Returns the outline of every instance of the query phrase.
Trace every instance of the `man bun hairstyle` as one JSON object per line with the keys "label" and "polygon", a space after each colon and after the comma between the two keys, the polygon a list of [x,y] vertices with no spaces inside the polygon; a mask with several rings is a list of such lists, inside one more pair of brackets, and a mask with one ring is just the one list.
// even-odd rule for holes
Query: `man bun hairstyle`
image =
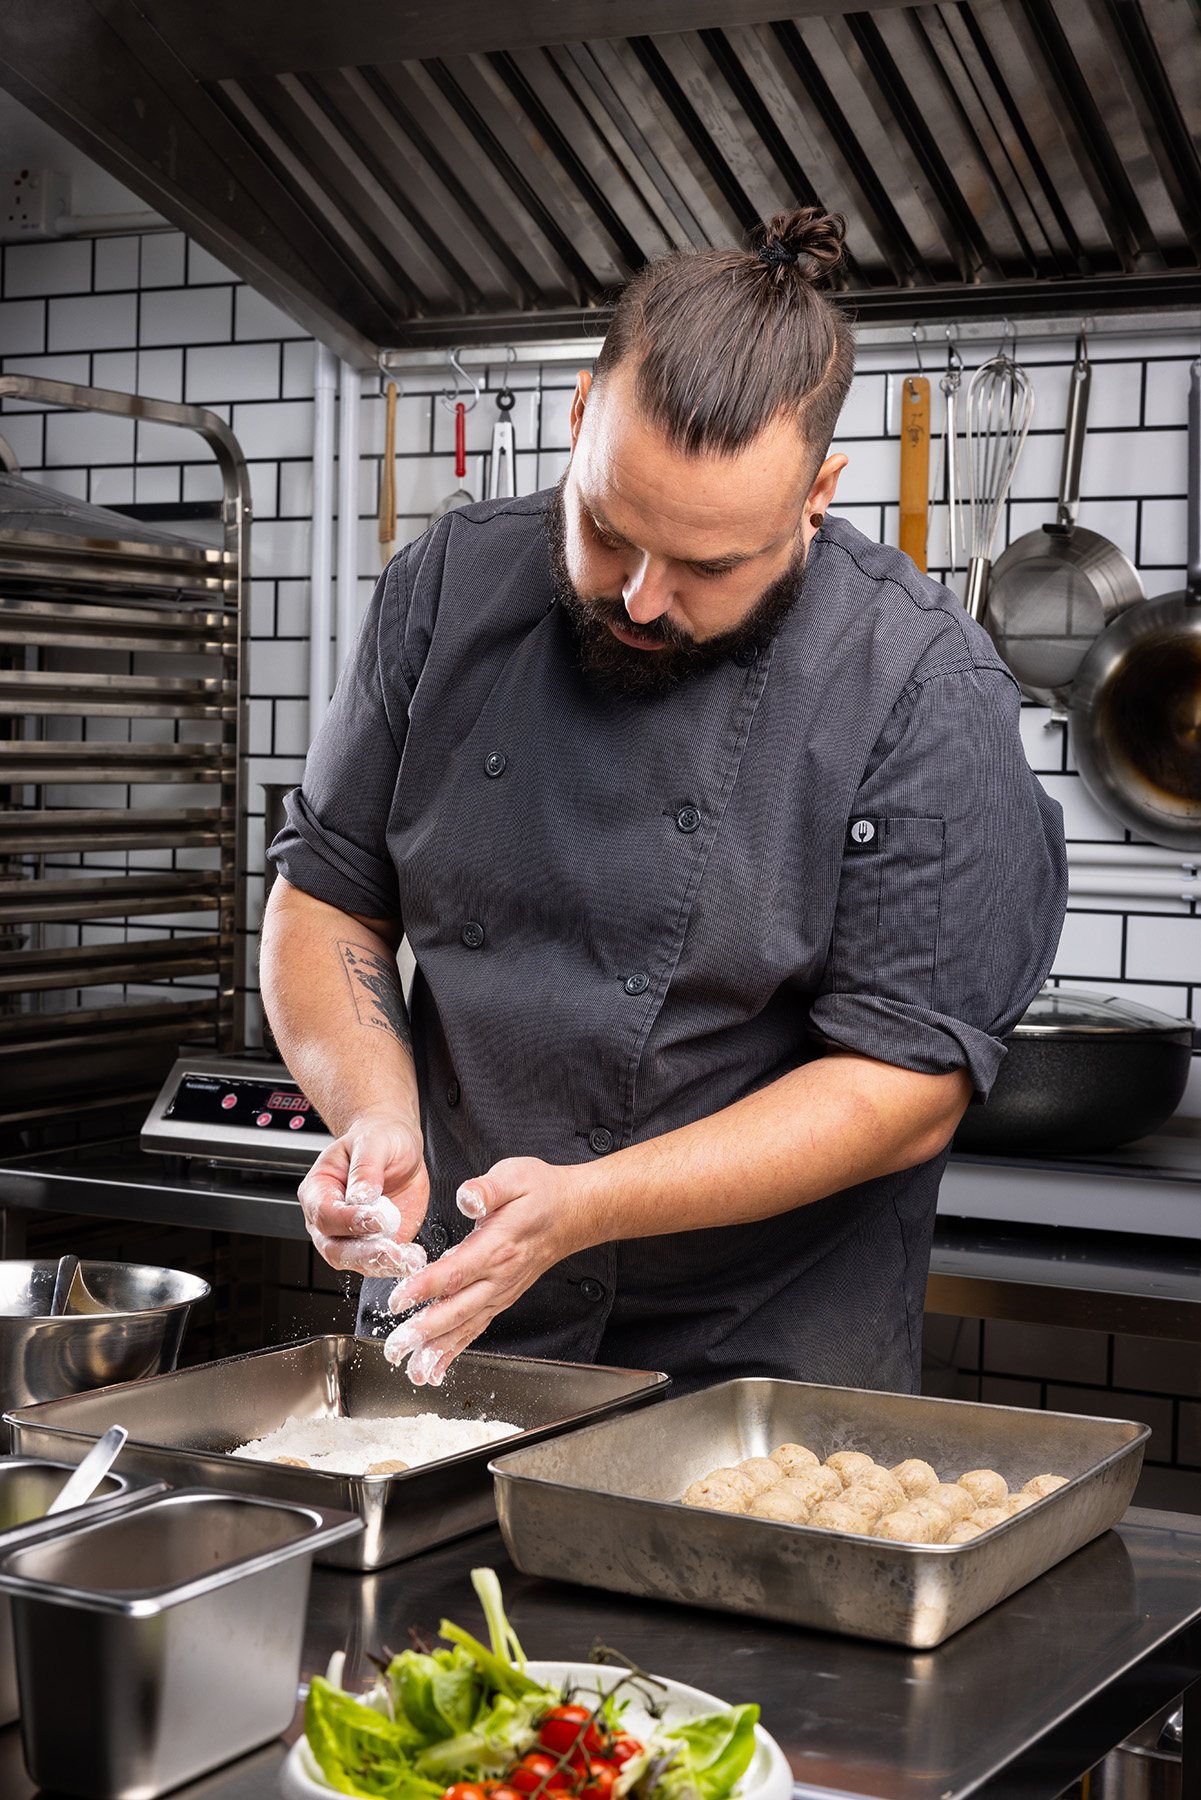
{"label": "man bun hairstyle", "polygon": [[633,390],[641,413],[676,449],[692,455],[732,455],[742,450],[780,415],[793,418],[812,455],[814,473],[824,459],[855,370],[852,322],[820,288],[842,265],[846,224],[841,217],[810,206],[779,214],[755,229],[749,249],[673,253],[644,267],[623,290],[595,367],[597,383],[628,359],[637,364]]}

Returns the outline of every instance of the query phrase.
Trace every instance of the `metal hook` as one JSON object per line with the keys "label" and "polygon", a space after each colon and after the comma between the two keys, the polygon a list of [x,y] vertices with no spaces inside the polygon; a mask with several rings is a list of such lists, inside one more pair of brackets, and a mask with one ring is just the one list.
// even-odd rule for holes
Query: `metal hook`
{"label": "metal hook", "polygon": [[512,411],[515,405],[515,396],[508,384],[509,370],[517,363],[516,351],[512,345],[505,345],[506,363],[500,386],[496,394],[496,404],[501,413],[506,416]]}
{"label": "metal hook", "polygon": [[919,330],[923,329],[916,321],[911,327],[911,339],[917,362],[919,373],[924,373],[924,365],[922,360],[921,347],[918,336]]}
{"label": "metal hook", "polygon": [[947,362],[946,371],[939,383],[944,395],[958,390],[961,382],[964,363],[952,334],[953,326],[949,323],[944,327],[947,346]]}
{"label": "metal hook", "polygon": [[[481,390],[481,384],[473,379],[462,366],[459,360],[460,348],[447,350],[447,364],[456,377],[454,390],[443,389],[439,397],[442,403],[450,411],[459,403],[465,404],[465,411],[471,411],[478,402]],[[468,402],[459,402],[460,379],[472,392],[472,399]]]}

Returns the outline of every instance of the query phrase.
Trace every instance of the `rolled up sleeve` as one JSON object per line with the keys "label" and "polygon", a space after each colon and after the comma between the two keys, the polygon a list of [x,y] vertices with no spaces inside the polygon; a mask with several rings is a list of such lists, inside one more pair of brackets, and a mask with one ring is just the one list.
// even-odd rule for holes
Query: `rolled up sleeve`
{"label": "rolled up sleeve", "polygon": [[968,665],[913,682],[897,704],[855,797],[844,846],[834,932],[809,1027],[819,1041],[918,1072],[938,1074],[965,1067],[979,1096],[986,1098],[1005,1053],[1003,1041],[1047,977],[1063,926],[1067,881],[1061,812],[1029,770],[1019,737],[1017,689],[1002,670]]}
{"label": "rolled up sleeve", "polygon": [[396,871],[387,848],[387,828],[394,797],[411,695],[399,650],[398,614],[405,594],[405,571],[403,554],[381,575],[350,659],[342,672],[328,712],[308,754],[302,786],[285,798],[287,820],[267,854],[290,884],[339,909],[374,918],[401,918]]}

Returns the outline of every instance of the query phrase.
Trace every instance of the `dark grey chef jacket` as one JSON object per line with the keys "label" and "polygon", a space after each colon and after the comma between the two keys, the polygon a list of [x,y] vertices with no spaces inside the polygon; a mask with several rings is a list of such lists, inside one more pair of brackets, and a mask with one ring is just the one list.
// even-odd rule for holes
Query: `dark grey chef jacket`
{"label": "dark grey chef jacket", "polygon": [[[339,909],[402,922],[417,963],[411,1010],[432,1200],[420,1240],[435,1254],[470,1229],[453,1204],[457,1185],[508,1155],[584,1163],[712,1114],[835,1045],[918,1072],[966,1069],[986,1096],[1004,1052],[1000,1041],[1043,982],[1057,945],[1067,887],[1060,812],[1029,772],[1018,734],[1018,690],[981,629],[907,558],[830,516],[811,547],[802,595],[774,638],[648,701],[603,693],[578,670],[569,622],[554,599],[542,522],[546,493],[454,511],[395,557],[384,573],[271,855],[290,883]],[[750,1373],[907,1391],[917,1385],[928,1253],[944,1156],[760,1222],[604,1244],[560,1263],[490,1326],[480,1345],[508,1352],[665,1369],[685,1388]],[[391,1330],[386,1281],[364,1282],[360,1332]]]}

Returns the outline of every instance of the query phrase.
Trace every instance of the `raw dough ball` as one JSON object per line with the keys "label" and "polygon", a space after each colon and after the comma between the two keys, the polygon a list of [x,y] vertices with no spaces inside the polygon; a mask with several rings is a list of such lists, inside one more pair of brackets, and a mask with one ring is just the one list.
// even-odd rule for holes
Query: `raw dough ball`
{"label": "raw dough ball", "polygon": [[377,1462],[367,1465],[363,1471],[365,1476],[388,1476],[406,1471],[410,1468],[406,1462],[396,1459]]}
{"label": "raw dough ball", "polygon": [[1011,1516],[1036,1503],[1038,1496],[1022,1492],[1009,1495],[1004,1505],[1007,1513]]}
{"label": "raw dough ball", "polygon": [[927,1497],[946,1509],[955,1523],[967,1519],[976,1507],[970,1494],[957,1483],[942,1483],[930,1492]]}
{"label": "raw dough ball", "polygon": [[804,1446],[793,1443],[786,1443],[779,1446],[770,1453],[770,1458],[778,1467],[785,1477],[791,1477],[801,1473],[802,1469],[820,1466],[820,1460],[814,1452]]}
{"label": "raw dough ball", "polygon": [[1036,1498],[1042,1498],[1067,1484],[1067,1478],[1049,1473],[1037,1476],[1025,1483],[1021,1492],[1032,1495]]}
{"label": "raw dough ball", "polygon": [[844,1498],[824,1501],[815,1508],[810,1517],[809,1524],[864,1535],[871,1531],[870,1523],[857,1508],[851,1507]]}
{"label": "raw dough ball", "polygon": [[965,1519],[956,1523],[948,1534],[945,1543],[954,1545],[966,1543],[981,1535],[982,1528],[970,1520]]}
{"label": "raw dough ball", "polygon": [[930,1464],[920,1459],[910,1458],[895,1466],[892,1471],[907,1496],[912,1499],[924,1496],[940,1485],[940,1478]]}
{"label": "raw dough ball", "polygon": [[1005,1504],[979,1507],[971,1516],[972,1522],[979,1526],[982,1531],[987,1531],[1004,1522],[1011,1516]]}
{"label": "raw dough ball", "polygon": [[823,1500],[836,1498],[842,1491],[841,1481],[833,1470],[820,1465],[802,1469],[793,1477],[787,1477],[781,1484],[803,1493],[809,1504],[814,1505]]}
{"label": "raw dough ball", "polygon": [[906,1503],[906,1496],[901,1484],[889,1470],[876,1465],[854,1476],[853,1485],[858,1489],[872,1489],[879,1494],[884,1503],[884,1511],[894,1510]]}
{"label": "raw dough ball", "polygon": [[310,1468],[311,1464],[307,1460],[286,1455],[281,1455],[272,1459],[275,1463],[298,1468]]}
{"label": "raw dough ball", "polygon": [[874,1537],[902,1543],[930,1543],[934,1541],[934,1527],[932,1521],[909,1505],[894,1511],[878,1521],[872,1533]]}
{"label": "raw dough ball", "polygon": [[782,1472],[778,1465],[768,1457],[753,1457],[742,1460],[736,1467],[753,1483],[755,1496],[774,1486],[781,1478]]}
{"label": "raw dough ball", "polygon": [[873,1524],[887,1510],[891,1510],[883,1494],[876,1488],[854,1483],[841,1497],[843,1503],[858,1511],[868,1524]]}
{"label": "raw dough ball", "polygon": [[748,1515],[757,1518],[796,1524],[807,1523],[810,1511],[809,1504],[803,1496],[795,1492],[786,1492],[786,1486],[791,1484],[780,1483],[757,1496],[747,1508]]}
{"label": "raw dough ball", "polygon": [[920,1496],[910,1501],[908,1509],[929,1520],[932,1526],[934,1534],[933,1541],[940,1542],[944,1540],[953,1522],[951,1513],[930,1496]]}
{"label": "raw dough ball", "polygon": [[826,1459],[826,1466],[837,1473],[844,1486],[849,1485],[861,1473],[876,1466],[873,1457],[862,1453],[846,1451],[834,1453]]}
{"label": "raw dough ball", "polygon": [[683,1495],[683,1504],[737,1513],[745,1512],[748,1501],[755,1496],[748,1491],[749,1484],[740,1469],[718,1469],[690,1486]]}
{"label": "raw dough ball", "polygon": [[987,1469],[978,1469],[965,1472],[959,1479],[958,1484],[967,1490],[978,1506],[999,1506],[1008,1496],[1008,1487],[1003,1478],[995,1471]]}

